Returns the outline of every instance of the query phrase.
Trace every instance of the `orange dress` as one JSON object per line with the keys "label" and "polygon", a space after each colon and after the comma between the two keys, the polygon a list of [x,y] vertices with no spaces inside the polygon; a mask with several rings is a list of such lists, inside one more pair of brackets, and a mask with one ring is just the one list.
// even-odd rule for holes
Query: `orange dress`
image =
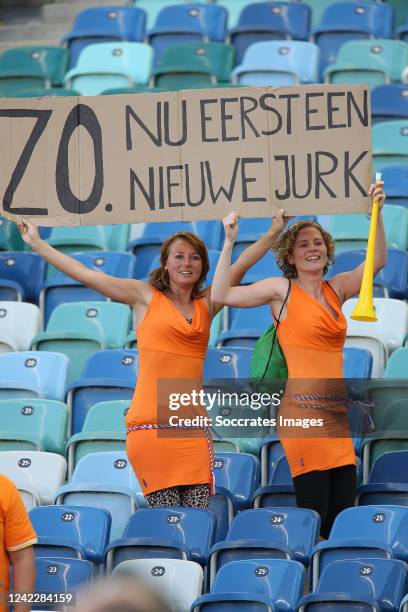
{"label": "orange dress", "polygon": [[[203,299],[194,299],[194,313],[191,326],[170,299],[163,293],[155,289],[144,318],[137,330],[137,343],[139,354],[138,380],[130,407],[126,417],[126,428],[135,428],[127,434],[126,448],[128,456],[144,494],[170,487],[212,483],[212,462],[213,452],[211,438],[203,428],[194,430],[168,430],[169,415],[185,414],[185,410],[170,412],[167,405],[163,411],[158,410],[158,396],[162,397],[160,389],[176,392],[185,391],[186,387],[195,388],[200,387],[210,331],[210,313]],[[153,428],[163,424],[165,429]]]}
{"label": "orange dress", "polygon": [[[347,410],[345,404],[337,399],[345,396],[345,384],[343,376],[343,360],[342,351],[346,335],[347,323],[342,311],[339,299],[327,282],[322,283],[324,297],[337,316],[335,317],[316,299],[292,281],[286,318],[279,323],[278,338],[286,359],[288,368],[288,380],[279,411],[277,429],[288,460],[292,477],[316,470],[324,470],[356,463],[354,448],[348,425]],[[299,419],[316,419],[313,427],[298,426]],[[319,418],[320,425],[315,424]]]}

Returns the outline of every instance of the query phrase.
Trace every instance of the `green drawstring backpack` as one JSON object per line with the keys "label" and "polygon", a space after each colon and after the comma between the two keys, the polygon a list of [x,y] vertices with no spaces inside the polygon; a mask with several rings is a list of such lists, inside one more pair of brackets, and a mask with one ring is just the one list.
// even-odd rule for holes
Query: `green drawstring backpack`
{"label": "green drawstring backpack", "polygon": [[281,348],[277,335],[281,315],[290,293],[291,285],[289,280],[288,290],[286,296],[279,313],[276,326],[273,323],[260,337],[255,346],[251,362],[250,372],[252,385],[256,387],[264,380],[283,379],[287,379],[288,375],[286,360]]}

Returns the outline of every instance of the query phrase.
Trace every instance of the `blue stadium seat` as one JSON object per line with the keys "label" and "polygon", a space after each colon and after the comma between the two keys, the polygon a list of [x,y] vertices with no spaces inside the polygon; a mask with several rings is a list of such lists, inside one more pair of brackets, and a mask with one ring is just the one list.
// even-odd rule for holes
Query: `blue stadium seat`
{"label": "blue stadium seat", "polygon": [[232,74],[232,81],[241,85],[258,86],[289,86],[299,84],[308,84],[318,82],[319,49],[314,43],[301,41],[284,40],[286,41],[269,41],[253,43],[245,52],[241,64],[236,67]]}
{"label": "blue stadium seat", "polygon": [[87,560],[97,564],[103,563],[104,557],[104,551],[109,541],[111,522],[111,515],[105,509],[81,506],[40,506],[31,510],[29,516],[39,541],[35,546],[35,557],[75,557]]}
{"label": "blue stadium seat", "polygon": [[265,485],[271,483],[275,469],[280,459],[286,455],[277,434],[272,434],[264,439],[261,445],[260,451],[261,471],[261,485]]}
{"label": "blue stadium seat", "polygon": [[244,453],[216,453],[214,459],[214,471],[216,483],[216,490],[217,494],[222,494],[231,500],[235,513],[250,507],[255,489],[259,485],[260,475],[260,467],[259,460],[252,455]]}
{"label": "blue stadium seat", "polygon": [[68,358],[60,353],[32,351],[26,352],[9,353],[0,355],[0,369],[1,373],[0,390],[0,399],[37,398],[50,399],[64,401],[69,362]]}
{"label": "blue stadium seat", "polygon": [[170,46],[177,43],[200,41],[224,42],[227,30],[227,10],[221,6],[203,3],[185,3],[187,4],[172,5],[164,7],[158,15],[154,27],[147,34],[147,39],[154,49],[156,66],[158,64],[165,50]]}
{"label": "blue stadium seat", "polygon": [[231,561],[246,559],[263,559],[267,558],[294,559],[308,566],[314,547],[319,538],[320,524],[320,517],[315,511],[301,508],[279,508],[275,510],[269,509],[255,509],[242,511],[233,520],[225,541],[215,544],[210,551],[210,582],[213,583],[217,572],[222,565]]}
{"label": "blue stadium seat", "polygon": [[69,33],[65,35],[63,41],[67,44],[70,54],[70,68],[74,67],[83,48],[90,44],[101,42],[124,41],[129,41],[138,42],[143,41],[145,30],[146,14],[144,10],[128,6],[102,6],[85,9],[77,15],[72,29]]}
{"label": "blue stadium seat", "polygon": [[343,560],[335,561],[327,565],[321,575],[316,590],[311,594],[304,596],[299,603],[299,612],[350,609],[361,612],[388,610],[398,612],[400,603],[407,589],[407,565],[401,561],[386,559],[372,559],[364,560]]}
{"label": "blue stadium seat", "polygon": [[264,485],[255,491],[254,496],[254,508],[287,507],[296,507],[296,502],[295,493],[289,467],[286,456],[284,455],[277,458],[273,468],[270,472],[268,484]]}
{"label": "blue stadium seat", "polygon": [[[389,84],[379,85],[371,90],[371,106],[372,122],[375,123],[380,121],[384,121],[396,119],[408,119],[408,84],[391,83]],[[389,186],[393,188],[393,184],[387,185],[387,191]],[[388,192],[387,197],[388,200]]]}
{"label": "blue stadium seat", "polygon": [[98,402],[112,400],[131,399],[136,383],[136,373],[138,365],[138,356],[137,351],[129,349],[112,349],[103,351],[99,351],[90,356],[86,364],[81,378],[68,386],[67,391],[67,402],[72,412],[72,426],[71,433],[75,434],[81,431],[85,417],[89,409]]}
{"label": "blue stadium seat", "polygon": [[3,280],[15,282],[22,288],[22,301],[37,302],[39,293],[45,274],[45,261],[35,253],[10,251],[8,252],[0,252],[0,296],[3,301],[1,290]]}
{"label": "blue stadium seat", "polygon": [[[50,316],[55,307],[63,303],[78,301],[86,301],[90,300],[99,301],[106,301],[108,298],[97,292],[82,285],[77,281],[59,271],[57,271],[53,278],[45,281],[41,289],[40,298],[39,302],[44,316],[44,326],[47,325]],[[129,253],[109,252],[85,252],[83,253],[72,254],[72,257],[85,265],[92,270],[123,278],[133,278],[135,263],[135,257]]]}
{"label": "blue stadium seat", "polygon": [[250,372],[250,363],[252,356],[252,350],[245,348],[231,348],[226,349],[208,348],[207,355],[204,364],[204,371],[203,375],[204,379],[245,379],[249,378]]}
{"label": "blue stadium seat", "polygon": [[229,322],[228,329],[220,333],[217,338],[217,345],[227,350],[231,347],[253,348],[257,340],[272,323],[272,317],[270,307],[266,305],[248,309],[228,308],[228,314]]}
{"label": "blue stadium seat", "polygon": [[[359,487],[357,491],[357,500],[359,505],[383,505],[387,504],[394,505],[408,506],[408,474],[407,470],[408,462],[408,450],[394,451],[386,452],[378,457],[372,467],[369,476],[368,483]],[[391,431],[388,437],[392,438]]]}
{"label": "blue stadium seat", "polygon": [[395,204],[408,207],[408,170],[407,165],[393,165],[379,169],[382,173],[382,179],[386,185],[387,197],[387,202],[390,204]]}
{"label": "blue stadium seat", "polygon": [[391,38],[393,34],[394,20],[394,13],[392,7],[386,3],[352,2],[338,2],[327,7],[317,28],[313,30],[313,37],[320,49],[320,73],[322,74],[327,65],[334,62],[338,51],[342,44],[350,40],[365,38]]}
{"label": "blue stadium seat", "polygon": [[24,301],[24,291],[22,287],[17,282],[0,279],[0,297],[1,301]]}
{"label": "blue stadium seat", "polygon": [[201,237],[203,241],[209,250],[214,250],[218,251],[222,249],[222,245],[223,227],[221,222],[217,220],[206,220],[202,221],[194,221],[194,232]]}
{"label": "blue stadium seat", "polygon": [[301,40],[307,40],[309,34],[311,14],[311,8],[306,4],[296,4],[288,2],[253,2],[245,6],[240,14],[238,25],[230,31],[230,39],[236,50],[236,64],[240,64],[247,48],[254,43],[263,41],[288,39]]}
{"label": "blue stadium seat", "polygon": [[139,510],[130,517],[123,534],[122,538],[112,542],[106,549],[106,568],[109,573],[120,562],[130,559],[166,557],[184,559],[198,562],[202,565],[206,564],[209,552],[214,540],[216,521],[212,513],[207,510],[195,508],[172,507],[170,508],[147,508]]}
{"label": "blue stadium seat", "polygon": [[191,612],[204,612],[212,610],[240,610],[248,612],[258,612],[262,610],[272,610],[294,612],[303,593],[305,580],[305,569],[299,562],[279,559],[264,559],[260,560],[243,560],[227,563],[221,567],[211,588],[211,592],[198,598],[191,607]]}
{"label": "blue stadium seat", "polygon": [[373,359],[372,355],[369,350],[350,347],[345,347],[343,350],[343,365],[344,377],[349,379],[360,378],[367,379],[371,378]]}
{"label": "blue stadium seat", "polygon": [[405,561],[408,559],[408,507],[381,505],[371,505],[349,508],[341,512],[336,518],[330,533],[329,539],[318,544],[314,550],[312,562],[313,587],[316,588],[321,573],[330,562],[343,559],[369,559],[373,557],[386,559],[395,558]]}
{"label": "blue stadium seat", "polygon": [[[88,561],[79,559],[62,559],[49,557],[35,559],[35,592],[47,594],[51,593],[72,594],[80,587],[89,584],[95,576],[94,568],[94,564]],[[44,610],[47,606],[43,603],[33,605],[33,609]]]}
{"label": "blue stadium seat", "polygon": [[83,457],[76,466],[70,482],[59,488],[56,495],[56,504],[62,505],[98,507],[106,509],[112,517],[111,534],[111,540],[118,538],[121,534],[131,514],[146,504],[145,500],[138,482],[125,452],[104,452],[89,454]]}

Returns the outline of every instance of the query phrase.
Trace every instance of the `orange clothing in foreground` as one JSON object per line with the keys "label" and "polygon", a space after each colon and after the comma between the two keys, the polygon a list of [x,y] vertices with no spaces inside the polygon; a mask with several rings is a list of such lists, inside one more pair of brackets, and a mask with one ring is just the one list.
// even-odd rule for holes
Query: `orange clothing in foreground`
{"label": "orange clothing in foreground", "polygon": [[[155,289],[144,319],[137,329],[137,343],[139,354],[139,364],[138,379],[131,405],[126,418],[126,427],[161,423],[169,424],[169,416],[186,416],[186,409],[168,410],[168,401],[163,413],[158,412],[158,387],[164,379],[170,379],[165,383],[167,391],[174,393],[200,387],[210,328],[210,314],[203,299],[195,299],[194,304],[194,314],[191,326],[184,318],[182,314],[165,294]],[[170,432],[166,430],[147,429],[134,431],[127,434],[126,451],[144,494],[170,487],[197,484],[211,483],[211,472],[209,446],[203,430]],[[184,379],[184,384],[177,382]]]}
{"label": "orange clothing in foreground", "polygon": [[17,489],[13,482],[3,475],[0,475],[0,597],[0,612],[8,612],[8,605],[2,605],[8,600],[8,596],[10,585],[10,562],[8,553],[20,550],[36,543],[37,539],[23,502]]}
{"label": "orange clothing in foreground", "polygon": [[278,338],[286,359],[288,368],[288,381],[279,412],[279,417],[297,419],[311,418],[323,420],[323,426],[304,429],[300,427],[281,426],[278,418],[278,433],[287,457],[292,477],[316,470],[324,470],[351,464],[355,464],[355,453],[348,425],[347,412],[344,404],[337,407],[310,408],[295,399],[295,394],[313,396],[328,394],[344,393],[345,385],[343,378],[343,360],[342,351],[346,335],[347,323],[341,310],[340,301],[326,281],[322,283],[324,297],[336,314],[336,318],[320,303],[292,280],[286,318],[279,323]]}

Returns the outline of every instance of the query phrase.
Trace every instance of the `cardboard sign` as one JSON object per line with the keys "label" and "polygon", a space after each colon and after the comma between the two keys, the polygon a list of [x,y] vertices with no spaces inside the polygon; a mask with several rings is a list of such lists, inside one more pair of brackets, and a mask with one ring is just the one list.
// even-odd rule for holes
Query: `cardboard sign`
{"label": "cardboard sign", "polygon": [[273,216],[278,208],[284,208],[287,215],[367,212],[371,206],[366,191],[371,181],[371,125],[368,87],[361,85],[315,85],[283,88],[231,88],[193,90],[152,94],[0,100],[0,214],[15,220],[24,217],[44,226],[126,223],[179,220],[220,219],[233,209],[243,217]]}

